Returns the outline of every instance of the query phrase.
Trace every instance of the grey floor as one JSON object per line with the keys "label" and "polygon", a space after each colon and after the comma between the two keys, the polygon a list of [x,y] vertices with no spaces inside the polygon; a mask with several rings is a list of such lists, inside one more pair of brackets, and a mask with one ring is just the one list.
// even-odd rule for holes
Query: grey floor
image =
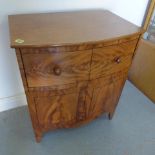
{"label": "grey floor", "polygon": [[155,155],[155,105],[141,93],[132,85],[128,82],[127,82],[124,89],[118,106],[114,117],[112,121],[109,121],[105,115],[85,126],[79,128],[73,129],[67,129],[59,130],[46,134],[42,140],[42,142],[38,144],[35,141],[31,125],[27,107],[22,107],[8,111],[0,113],[0,155]]}

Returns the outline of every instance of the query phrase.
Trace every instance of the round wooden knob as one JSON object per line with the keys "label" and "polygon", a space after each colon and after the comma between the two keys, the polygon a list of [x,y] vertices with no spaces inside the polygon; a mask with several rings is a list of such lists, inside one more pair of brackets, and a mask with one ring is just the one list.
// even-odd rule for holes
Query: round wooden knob
{"label": "round wooden knob", "polygon": [[55,66],[53,69],[54,74],[58,76],[61,75],[61,68],[59,66]]}
{"label": "round wooden knob", "polygon": [[115,60],[115,62],[119,64],[121,62],[121,58],[120,57],[116,57],[114,60]]}

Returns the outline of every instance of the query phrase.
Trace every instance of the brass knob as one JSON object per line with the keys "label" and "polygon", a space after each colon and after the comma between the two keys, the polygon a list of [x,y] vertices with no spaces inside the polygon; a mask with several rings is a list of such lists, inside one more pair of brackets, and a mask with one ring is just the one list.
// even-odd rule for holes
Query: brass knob
{"label": "brass knob", "polygon": [[61,68],[59,66],[55,66],[53,69],[54,74],[58,76],[61,75]]}
{"label": "brass knob", "polygon": [[113,60],[118,64],[121,62],[121,58],[119,57],[117,57]]}

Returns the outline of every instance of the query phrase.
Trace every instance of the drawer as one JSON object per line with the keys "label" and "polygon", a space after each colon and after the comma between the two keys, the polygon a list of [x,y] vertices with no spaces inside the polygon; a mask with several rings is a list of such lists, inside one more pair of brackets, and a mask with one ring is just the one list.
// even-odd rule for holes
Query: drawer
{"label": "drawer", "polygon": [[23,62],[28,85],[28,87],[41,87],[63,85],[71,83],[74,83],[78,81],[87,80],[89,79],[90,67],[90,63],[92,52],[91,50],[72,52],[51,52],[53,53],[47,52],[36,52],[36,48],[34,54],[32,49],[30,49],[31,53],[28,51],[29,49],[26,50],[29,52],[24,51],[22,54]]}
{"label": "drawer", "polygon": [[134,41],[127,42],[125,43],[121,43],[117,45],[108,46],[103,48],[94,49],[93,52],[92,60],[91,69],[90,79],[94,79],[99,77],[106,76],[110,75],[114,73],[128,69],[131,64],[134,51],[138,40],[134,40]]}

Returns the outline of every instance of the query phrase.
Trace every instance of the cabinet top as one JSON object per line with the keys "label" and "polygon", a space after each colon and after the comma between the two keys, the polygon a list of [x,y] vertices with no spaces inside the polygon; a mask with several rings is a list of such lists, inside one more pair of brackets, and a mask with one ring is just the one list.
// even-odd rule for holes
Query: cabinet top
{"label": "cabinet top", "polygon": [[29,14],[15,15],[10,15],[9,18],[10,37],[11,43],[11,47],[15,48],[22,47],[44,47],[61,46],[65,45],[84,44],[94,43],[113,40],[116,39],[120,39],[125,37],[129,37],[133,35],[137,35],[142,33],[143,31],[142,29],[114,14],[108,11],[102,10],[89,10],[85,11],[64,12],[50,13]]}

